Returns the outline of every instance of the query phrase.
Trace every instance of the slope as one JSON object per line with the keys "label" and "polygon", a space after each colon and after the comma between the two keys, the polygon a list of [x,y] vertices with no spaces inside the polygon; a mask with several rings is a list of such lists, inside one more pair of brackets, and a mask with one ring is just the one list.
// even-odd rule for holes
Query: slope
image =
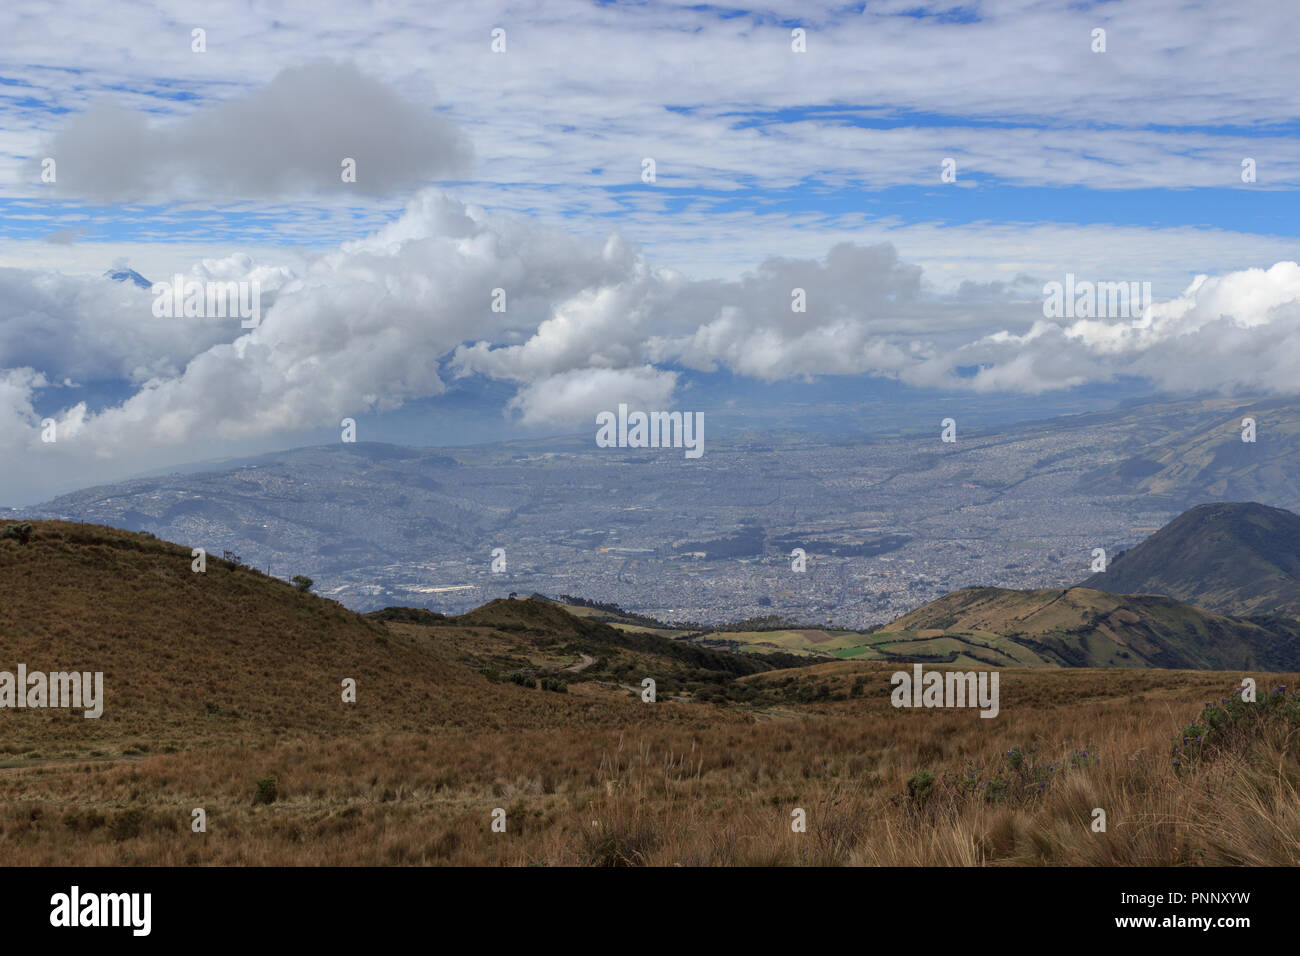
{"label": "slope", "polygon": [[1300,625],[1287,621],[1242,620],[1210,613],[1167,597],[1148,595],[1115,595],[1085,587],[1060,589],[1016,590],[993,588],[972,588],[955,591],[902,617],[872,635],[863,645],[838,656],[866,659],[875,658],[1037,666],[1285,669],[1300,664]]}
{"label": "slope", "polygon": [[1238,615],[1282,614],[1300,618],[1300,516],[1285,510],[1249,502],[1201,504],[1187,511],[1132,549],[1114,556],[1105,571],[1090,576],[1082,586],[1124,594],[1149,593],[1166,595],[1218,613]]}
{"label": "slope", "polygon": [[[82,710],[0,707],[0,736],[4,752],[47,758],[185,750],[209,744],[398,733],[434,733],[459,727],[632,725],[672,718],[665,708],[635,707],[623,700],[546,693],[488,679],[466,660],[466,643],[473,635],[492,634],[500,643],[522,646],[528,635],[478,626],[425,627],[372,620],[243,565],[208,556],[204,573],[191,570],[191,550],[142,534],[93,525],[53,521],[32,523],[28,538],[0,537],[0,672],[103,672],[104,709],[100,719],[85,719]],[[548,607],[542,629],[553,628],[561,644],[593,625]],[[356,702],[342,701],[343,680],[356,681]]]}

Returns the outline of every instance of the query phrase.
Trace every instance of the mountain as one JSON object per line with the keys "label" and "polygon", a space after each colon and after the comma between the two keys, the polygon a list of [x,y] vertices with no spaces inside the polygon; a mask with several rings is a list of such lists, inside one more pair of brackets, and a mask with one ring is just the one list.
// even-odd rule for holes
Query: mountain
{"label": "mountain", "polygon": [[1095,573],[1080,584],[1088,587],[1120,594],[1163,594],[1214,612],[1241,616],[1279,614],[1300,619],[1300,515],[1278,508],[1251,502],[1201,504],[1187,511],[1136,546],[1111,558],[1105,572]]}
{"label": "mountain", "polygon": [[[774,615],[796,626],[861,630],[888,622],[960,587],[1042,588],[1071,586],[1085,572],[1091,547],[1130,548],[1192,504],[1221,499],[1229,491],[1300,511],[1300,475],[1287,464],[1300,459],[1300,402],[1197,400],[1150,403],[979,432],[975,418],[956,444],[940,445],[935,434],[852,435],[837,440],[766,432],[712,440],[699,461],[642,449],[597,449],[591,435],[424,449],[373,442],[341,442],[221,461],[74,491],[19,513],[30,519],[65,519],[145,531],[218,554],[228,550],[273,573],[310,575],[320,591],[361,612],[402,604],[457,615],[511,592],[577,595],[657,618],[719,626]],[[1241,443],[1239,424],[1248,411],[1257,421],[1257,443]],[[807,574],[789,574],[794,548],[808,553]],[[504,567],[492,563],[497,548],[507,552]]]}
{"label": "mountain", "polygon": [[[1142,403],[1121,409],[1075,416],[1076,428],[1105,428],[1119,440],[1115,455],[1107,455],[1108,464],[1086,469],[1078,479],[1076,489],[1098,495],[1139,496],[1150,507],[1180,511],[1206,501],[1267,500],[1286,507],[1300,508],[1300,473],[1293,464],[1300,459],[1300,404],[1293,399],[1215,399]],[[1243,441],[1243,420],[1255,421],[1254,441]]]}
{"label": "mountain", "polygon": [[1113,556],[1104,572],[1094,573],[1076,587],[1022,590],[982,587],[958,590],[900,617],[856,646],[835,652],[841,657],[899,659],[914,657],[996,665],[1284,669],[1300,666],[1300,516],[1287,510],[1251,503],[1205,503],[1189,509],[1136,546]]}
{"label": "mountain", "polygon": [[123,267],[124,268],[114,268],[105,272],[104,276],[115,281],[125,282],[129,282],[141,288],[148,289],[152,289],[152,283],[138,273],[131,269]]}
{"label": "mountain", "polygon": [[910,613],[871,635],[868,642],[838,656],[865,659],[923,660],[1011,666],[1132,667],[1287,670],[1300,667],[1300,623],[1281,620],[1245,620],[1214,614],[1160,595],[1118,595],[1083,587],[1059,589],[1017,590],[994,588],[961,589]]}

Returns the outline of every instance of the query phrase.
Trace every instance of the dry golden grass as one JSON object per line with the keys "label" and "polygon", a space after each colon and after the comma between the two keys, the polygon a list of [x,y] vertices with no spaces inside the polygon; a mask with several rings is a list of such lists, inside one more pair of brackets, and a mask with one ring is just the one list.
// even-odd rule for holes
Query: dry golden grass
{"label": "dry golden grass", "polygon": [[[759,720],[708,705],[610,700],[605,705],[626,711],[623,729],[540,727],[525,719],[505,728],[430,728],[428,734],[297,736],[110,761],[57,763],[0,770],[0,850],[10,864],[198,864],[905,865],[1057,864],[1097,865],[1292,864],[1300,863],[1300,740],[1279,733],[1179,775],[1170,761],[1170,744],[1202,704],[1235,686],[1235,675],[1153,671],[1136,697],[1108,693],[1112,672],[1003,672],[1004,711],[991,721],[970,712],[895,710],[888,705],[887,674],[878,667],[864,696],[791,718]],[[1066,764],[1078,749],[1101,762],[1051,773],[1044,790],[1012,794],[996,805],[961,785],[969,768],[1005,768],[1007,749],[1036,747],[1042,763]],[[908,780],[922,768],[935,773],[932,797],[919,808],[908,796]],[[277,777],[279,798],[271,805],[252,805],[257,779]],[[207,809],[208,833],[189,832],[190,810]],[[789,814],[797,806],[807,811],[807,833],[792,833]],[[507,833],[490,832],[491,811],[507,810]],[[1106,809],[1108,832],[1092,832],[1092,808]],[[650,719],[651,712],[677,710],[677,720]]]}
{"label": "dry golden grass", "polygon": [[[345,611],[243,570],[190,575],[188,551],[153,553],[86,541],[107,531],[48,524],[22,553],[0,547],[0,631],[7,656],[0,666],[104,669],[108,704],[100,722],[62,713],[0,710],[0,857],[6,864],[275,865],[1037,865],[1300,864],[1300,733],[1276,726],[1245,745],[1177,772],[1170,747],[1205,704],[1230,695],[1242,674],[1203,671],[1003,670],[1000,716],[982,720],[975,711],[893,709],[889,702],[891,665],[838,661],[794,672],[844,694],[860,680],[861,694],[841,701],[740,707],[676,701],[647,704],[629,694],[585,684],[559,695],[486,680],[465,660],[494,642],[526,639],[474,629],[393,625],[384,633]],[[339,677],[358,677],[358,704],[339,702]],[[1277,684],[1299,687],[1300,675],[1255,675],[1262,691]],[[275,802],[253,805],[259,779],[278,783]],[[207,833],[190,832],[191,809],[207,811]],[[507,810],[507,833],[491,832],[492,809]],[[927,794],[908,784],[920,770],[934,774]],[[784,681],[789,671],[744,678],[758,686]],[[806,810],[807,833],[791,832],[793,809]],[[1012,771],[1007,751],[1028,752],[1023,771]],[[1106,833],[1090,829],[1096,806],[1107,813]],[[993,801],[986,786],[1001,776],[1006,792]],[[207,716],[208,698],[237,713]],[[86,574],[67,572],[90,549]]]}

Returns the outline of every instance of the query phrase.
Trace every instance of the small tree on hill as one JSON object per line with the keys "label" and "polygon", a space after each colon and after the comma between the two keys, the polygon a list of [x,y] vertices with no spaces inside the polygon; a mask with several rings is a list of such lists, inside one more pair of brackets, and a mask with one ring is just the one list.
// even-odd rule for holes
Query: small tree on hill
{"label": "small tree on hill", "polygon": [[306,592],[310,590],[315,583],[312,579],[303,575],[296,575],[291,579],[291,583],[301,592]]}

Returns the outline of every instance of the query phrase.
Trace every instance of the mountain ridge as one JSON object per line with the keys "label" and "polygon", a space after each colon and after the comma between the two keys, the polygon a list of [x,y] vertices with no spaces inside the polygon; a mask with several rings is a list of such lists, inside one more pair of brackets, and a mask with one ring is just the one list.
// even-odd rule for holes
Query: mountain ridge
{"label": "mountain ridge", "polygon": [[1300,623],[1280,618],[1244,619],[1215,614],[1166,596],[1145,594],[1119,595],[1077,585],[1073,587],[1023,590],[982,587],[959,589],[905,615],[871,635],[866,654],[845,654],[856,659],[872,659],[879,654],[903,661],[909,653],[947,653],[957,662],[965,660],[1002,666],[1139,667],[1194,669],[1258,668],[1277,671],[1292,669],[1300,662]]}
{"label": "mountain ridge", "polygon": [[1105,569],[1078,583],[1082,586],[1121,594],[1163,594],[1217,613],[1238,616],[1278,614],[1300,618],[1300,514],[1254,502],[1210,502],[1189,509],[1136,546],[1113,556]]}

